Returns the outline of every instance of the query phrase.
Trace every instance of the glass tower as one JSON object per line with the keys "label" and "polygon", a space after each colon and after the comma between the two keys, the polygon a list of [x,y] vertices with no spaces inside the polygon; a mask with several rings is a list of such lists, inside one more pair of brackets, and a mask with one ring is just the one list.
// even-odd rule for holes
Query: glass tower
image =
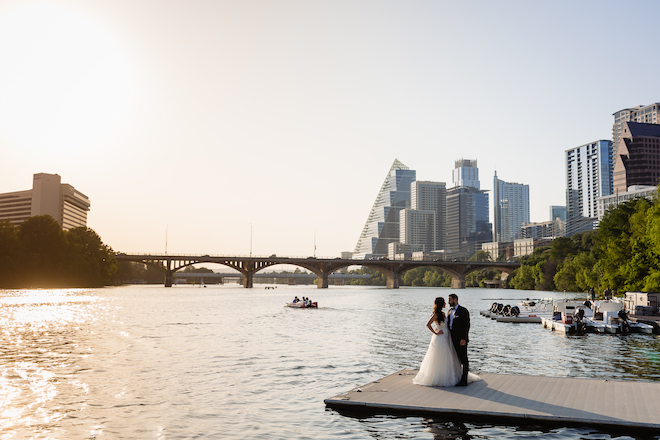
{"label": "glass tower", "polygon": [[520,229],[522,224],[529,223],[530,214],[529,203],[529,186],[524,184],[506,182],[497,178],[497,174],[495,171],[494,180],[494,241],[511,242],[516,239],[520,238]]}
{"label": "glass tower", "polygon": [[384,256],[388,255],[388,244],[392,242],[399,242],[399,225],[400,211],[410,207],[410,193],[411,183],[416,180],[416,171],[410,169],[400,161],[395,159],[382,185],[370,212],[355,249],[355,258],[366,258]]}
{"label": "glass tower", "polygon": [[489,220],[489,197],[486,191],[480,190],[480,185],[476,160],[462,160],[455,161],[455,168],[453,172],[453,181],[455,186],[447,191],[446,208],[447,215],[446,220],[446,248],[455,258],[466,259],[470,257],[480,249],[482,243],[492,242],[492,232]]}
{"label": "glass tower", "polygon": [[660,103],[653,103],[648,105],[642,105],[632,108],[623,109],[613,114],[614,118],[614,122],[612,131],[613,147],[613,151],[614,161],[619,153],[618,149],[621,141],[624,135],[624,123],[630,121],[648,124],[656,124],[660,123],[660,119],[658,116],[658,112],[660,109]]}

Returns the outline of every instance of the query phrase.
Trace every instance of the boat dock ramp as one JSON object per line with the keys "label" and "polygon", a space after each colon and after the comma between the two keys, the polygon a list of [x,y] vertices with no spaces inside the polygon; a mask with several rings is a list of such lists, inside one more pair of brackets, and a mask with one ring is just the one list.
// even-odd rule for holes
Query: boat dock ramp
{"label": "boat dock ramp", "polygon": [[548,377],[479,373],[482,380],[463,387],[430,387],[414,385],[411,380],[418,371],[406,369],[325,400],[327,406],[340,412],[378,414],[394,414],[437,417],[467,421],[491,421],[495,423],[545,423],[557,426],[579,425],[630,431],[631,429],[655,432],[660,432],[660,382],[640,382],[592,379]]}

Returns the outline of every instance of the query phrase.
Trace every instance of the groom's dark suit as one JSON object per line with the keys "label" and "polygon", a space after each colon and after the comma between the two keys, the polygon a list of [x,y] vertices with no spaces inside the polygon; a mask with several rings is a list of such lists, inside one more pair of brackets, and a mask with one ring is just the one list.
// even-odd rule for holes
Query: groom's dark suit
{"label": "groom's dark suit", "polygon": [[[455,348],[458,357],[462,365],[462,378],[458,385],[467,385],[467,378],[469,367],[469,362],[467,352],[467,343],[470,341],[468,335],[470,327],[470,316],[468,310],[462,306],[458,305],[454,313],[453,319],[449,317],[450,332],[453,344]],[[465,345],[460,345],[461,339],[466,341]]]}

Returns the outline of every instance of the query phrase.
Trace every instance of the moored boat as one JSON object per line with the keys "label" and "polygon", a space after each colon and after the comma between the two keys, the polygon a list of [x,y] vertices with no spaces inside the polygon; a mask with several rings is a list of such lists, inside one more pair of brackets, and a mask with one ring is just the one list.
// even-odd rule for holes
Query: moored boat
{"label": "moored boat", "polygon": [[492,303],[490,310],[481,311],[482,315],[490,318],[499,322],[524,323],[541,323],[541,317],[552,317],[552,300],[544,299],[543,300],[523,301],[514,306],[506,305],[499,303]]}
{"label": "moored boat", "polygon": [[541,321],[545,328],[566,333],[604,333],[617,334],[638,333],[653,334],[653,326],[647,324],[629,320],[624,302],[616,300],[594,301],[582,301],[569,299],[555,300],[553,318]]}

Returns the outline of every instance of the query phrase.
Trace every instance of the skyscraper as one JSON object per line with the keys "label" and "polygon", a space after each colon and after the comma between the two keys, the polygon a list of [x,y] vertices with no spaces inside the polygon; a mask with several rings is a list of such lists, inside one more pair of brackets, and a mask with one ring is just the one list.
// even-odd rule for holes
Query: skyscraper
{"label": "skyscraper", "polygon": [[614,120],[612,136],[613,142],[613,149],[614,163],[618,152],[618,147],[623,135],[624,123],[630,121],[648,124],[656,124],[660,123],[660,118],[658,118],[658,110],[660,110],[660,103],[654,103],[648,105],[625,109],[619,111],[613,114]]}
{"label": "skyscraper", "polygon": [[578,232],[594,229],[597,224],[598,205],[596,199],[602,196],[612,194],[612,143],[608,140],[601,140],[566,150],[567,181],[566,205],[567,209],[566,235],[570,236]]}
{"label": "skyscraper", "polygon": [[446,223],[446,184],[443,182],[417,181],[411,185],[411,209],[421,211],[430,211],[434,213],[434,219],[433,238],[428,242],[431,244],[427,251],[438,250],[443,250],[445,247]]}
{"label": "skyscraper", "polygon": [[410,193],[411,183],[416,180],[416,171],[410,169],[402,163],[395,159],[379,191],[355,248],[354,258],[368,258],[374,256],[386,256],[388,252],[388,244],[392,242],[399,242],[399,214],[402,209],[410,208]]}
{"label": "skyscraper", "polygon": [[480,189],[478,174],[477,161],[461,159],[455,162],[455,168],[452,174],[454,187],[447,190],[446,249],[457,258],[469,258],[479,249],[481,244],[492,241],[492,233],[489,221],[489,205],[488,194]]}
{"label": "skyscraper", "polygon": [[522,225],[530,222],[529,195],[529,186],[524,184],[506,182],[497,178],[497,174],[495,171],[493,189],[494,197],[494,240],[501,242],[511,242],[520,237],[520,229]]}
{"label": "skyscraper", "polygon": [[631,186],[657,186],[660,175],[660,125],[628,121],[624,123],[614,162],[614,179],[613,187],[615,192],[622,194]]}

